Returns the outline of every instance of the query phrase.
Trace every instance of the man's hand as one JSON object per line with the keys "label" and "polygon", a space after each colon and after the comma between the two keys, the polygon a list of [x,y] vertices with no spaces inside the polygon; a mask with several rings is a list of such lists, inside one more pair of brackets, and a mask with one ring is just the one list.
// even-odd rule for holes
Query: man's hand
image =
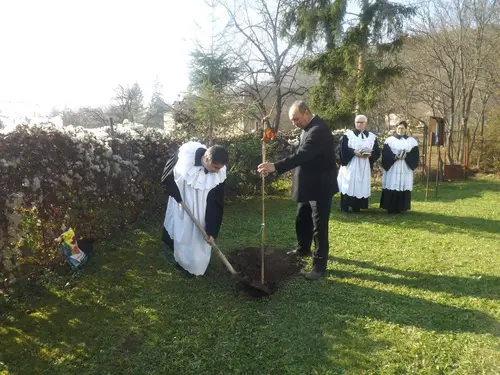
{"label": "man's hand", "polygon": [[215,241],[213,237],[209,235],[206,238],[205,236],[205,240],[208,244],[213,245]]}
{"label": "man's hand", "polygon": [[262,174],[266,175],[270,173],[275,172],[275,167],[273,163],[261,163],[258,167],[258,172]]}

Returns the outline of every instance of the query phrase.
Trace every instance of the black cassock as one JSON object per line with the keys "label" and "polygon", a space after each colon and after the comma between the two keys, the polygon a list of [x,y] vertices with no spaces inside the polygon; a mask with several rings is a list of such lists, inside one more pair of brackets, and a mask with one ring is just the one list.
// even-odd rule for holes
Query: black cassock
{"label": "black cassock", "polygon": [[[222,221],[224,204],[224,193],[225,183],[223,182],[219,184],[208,193],[205,215],[205,231],[215,239],[218,237]],[[164,187],[168,195],[174,198],[177,202],[181,202],[182,200],[178,187],[174,179],[174,168],[178,160],[178,153],[177,153],[169,159],[166,164],[162,176],[161,183]],[[206,151],[206,148],[197,148],[195,155],[195,166],[202,166],[201,160]],[[174,244],[172,239],[163,226],[162,239],[173,251]],[[205,173],[209,173],[208,170],[205,169]]]}

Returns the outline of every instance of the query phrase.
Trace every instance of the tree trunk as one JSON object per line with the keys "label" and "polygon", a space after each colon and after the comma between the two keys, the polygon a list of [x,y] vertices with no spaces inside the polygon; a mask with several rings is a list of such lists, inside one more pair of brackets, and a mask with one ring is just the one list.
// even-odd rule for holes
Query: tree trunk
{"label": "tree trunk", "polygon": [[361,80],[363,69],[363,54],[361,50],[359,51],[358,60],[357,72],[356,89],[356,97],[355,110],[355,114],[358,115],[359,114],[361,110],[360,106],[361,96],[360,91],[361,93],[362,85]]}
{"label": "tree trunk", "polygon": [[276,101],[275,108],[276,112],[274,124],[274,129],[275,133],[277,133],[279,129],[281,117],[283,102],[282,104],[281,88],[277,86],[276,93]]}

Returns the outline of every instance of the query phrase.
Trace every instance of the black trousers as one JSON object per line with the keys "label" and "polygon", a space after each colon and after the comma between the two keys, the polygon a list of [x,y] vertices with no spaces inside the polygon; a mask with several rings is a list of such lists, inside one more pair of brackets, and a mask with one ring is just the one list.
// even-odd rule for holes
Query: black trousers
{"label": "black trousers", "polygon": [[329,250],[328,231],[328,226],[332,203],[332,198],[320,201],[312,201],[304,203],[298,203],[296,218],[296,232],[299,252],[307,252],[311,251],[311,247],[313,240],[315,245],[315,249],[313,261],[313,267],[316,272],[325,272],[327,264]]}
{"label": "black trousers", "polygon": [[173,252],[174,250],[174,242],[164,227],[162,227],[162,240]]}

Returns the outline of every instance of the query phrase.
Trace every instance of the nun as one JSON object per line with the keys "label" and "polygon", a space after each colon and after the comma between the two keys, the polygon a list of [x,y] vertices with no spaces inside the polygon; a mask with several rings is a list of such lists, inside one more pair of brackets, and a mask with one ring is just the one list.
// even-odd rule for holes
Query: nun
{"label": "nun", "polygon": [[337,179],[339,190],[341,194],[341,212],[348,213],[350,208],[352,212],[358,212],[362,209],[368,209],[368,199],[371,194],[371,173],[375,162],[380,156],[380,151],[376,135],[366,130],[367,120],[366,116],[362,115],[358,115],[355,119],[355,129],[346,131],[341,140],[340,151],[340,159],[341,165]]}
{"label": "nun", "polygon": [[406,121],[401,121],[397,126],[396,131],[396,135],[390,136],[385,142],[383,147],[382,156],[383,175],[382,182],[382,191],[380,207],[387,210],[389,214],[396,213],[400,213],[411,209],[411,193],[413,186],[414,170],[418,167],[419,161],[419,151],[417,141],[412,137],[407,135],[407,131],[408,125]]}

